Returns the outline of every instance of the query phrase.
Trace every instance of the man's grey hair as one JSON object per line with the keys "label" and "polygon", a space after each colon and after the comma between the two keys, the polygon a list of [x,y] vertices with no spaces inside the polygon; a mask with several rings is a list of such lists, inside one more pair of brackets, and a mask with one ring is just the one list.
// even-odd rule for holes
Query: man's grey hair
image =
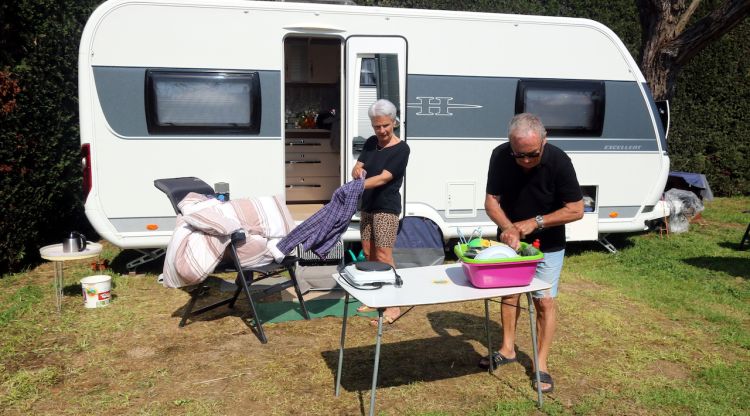
{"label": "man's grey hair", "polygon": [[508,132],[508,137],[509,139],[517,133],[523,133],[528,131],[532,131],[538,134],[541,139],[542,140],[546,139],[547,132],[539,117],[531,113],[521,113],[514,116],[510,122]]}
{"label": "man's grey hair", "polygon": [[393,103],[386,99],[379,99],[369,107],[368,111],[368,115],[371,120],[376,117],[383,116],[387,116],[391,118],[391,120],[396,121],[397,119],[397,109]]}

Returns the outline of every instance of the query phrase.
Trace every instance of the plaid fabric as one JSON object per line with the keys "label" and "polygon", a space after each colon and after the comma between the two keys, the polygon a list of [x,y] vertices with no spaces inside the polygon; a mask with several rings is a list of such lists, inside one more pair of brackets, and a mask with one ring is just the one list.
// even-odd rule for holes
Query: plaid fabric
{"label": "plaid fabric", "polygon": [[302,222],[277,244],[277,248],[284,254],[288,254],[299,244],[303,244],[303,250],[311,250],[323,260],[337,243],[340,235],[344,232],[357,208],[357,202],[364,189],[364,179],[358,179],[349,182],[342,186],[335,191],[330,202],[308,219]]}

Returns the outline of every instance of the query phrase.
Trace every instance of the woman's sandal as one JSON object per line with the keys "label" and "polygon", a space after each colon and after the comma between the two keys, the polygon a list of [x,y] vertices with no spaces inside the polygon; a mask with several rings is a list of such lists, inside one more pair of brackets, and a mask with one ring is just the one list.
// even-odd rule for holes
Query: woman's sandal
{"label": "woman's sandal", "polygon": [[[517,361],[517,357],[511,358],[507,358],[498,351],[494,351],[491,356],[493,365],[493,368],[497,368],[500,366],[507,364],[512,363]],[[483,369],[490,369],[490,356],[485,356],[478,361],[478,366]]]}
{"label": "woman's sandal", "polygon": [[362,305],[355,310],[360,313],[376,312],[378,310],[370,307],[366,305]]}
{"label": "woman's sandal", "polygon": [[[389,316],[384,314],[383,317],[383,324],[388,325],[390,325],[400,318],[400,313],[398,316],[394,317]],[[370,325],[375,326],[373,327],[378,327],[378,319],[373,319],[371,320],[370,321]]]}

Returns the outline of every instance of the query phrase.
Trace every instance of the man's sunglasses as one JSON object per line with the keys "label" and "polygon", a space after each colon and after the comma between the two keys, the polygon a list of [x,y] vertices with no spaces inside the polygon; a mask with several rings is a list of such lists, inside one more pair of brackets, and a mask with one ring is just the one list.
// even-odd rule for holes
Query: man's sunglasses
{"label": "man's sunglasses", "polygon": [[540,156],[542,152],[542,147],[539,148],[541,149],[536,150],[536,151],[524,153],[518,152],[511,150],[510,155],[515,158],[517,159],[530,158],[528,159],[536,158]]}

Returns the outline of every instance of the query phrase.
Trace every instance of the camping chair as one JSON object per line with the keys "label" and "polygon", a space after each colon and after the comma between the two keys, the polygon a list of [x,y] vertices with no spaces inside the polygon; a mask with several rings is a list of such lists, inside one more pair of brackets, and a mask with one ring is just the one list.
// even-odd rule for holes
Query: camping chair
{"label": "camping chair", "polygon": [[[199,298],[207,292],[208,287],[200,284],[195,288],[189,291],[191,298],[183,313],[179,326],[183,328],[189,317],[198,315],[226,304],[232,309],[242,290],[246,294],[252,315],[256,334],[263,344],[267,343],[267,338],[263,329],[261,320],[257,312],[254,297],[261,298],[276,293],[293,286],[300,304],[303,315],[306,320],[310,319],[297,279],[295,271],[298,260],[296,256],[288,256],[278,263],[272,263],[264,266],[242,267],[237,251],[237,246],[245,240],[245,234],[241,231],[235,231],[231,236],[228,251],[234,268],[237,272],[235,283],[237,287],[233,296],[194,311],[193,308]],[[177,178],[159,179],[154,181],[155,187],[165,193],[169,199],[176,213],[181,214],[177,204],[190,192],[213,195],[214,191],[212,187],[200,179],[193,177],[181,177]],[[255,283],[278,274],[284,270],[288,271],[290,279],[276,284],[259,291],[251,291],[251,286]]]}

